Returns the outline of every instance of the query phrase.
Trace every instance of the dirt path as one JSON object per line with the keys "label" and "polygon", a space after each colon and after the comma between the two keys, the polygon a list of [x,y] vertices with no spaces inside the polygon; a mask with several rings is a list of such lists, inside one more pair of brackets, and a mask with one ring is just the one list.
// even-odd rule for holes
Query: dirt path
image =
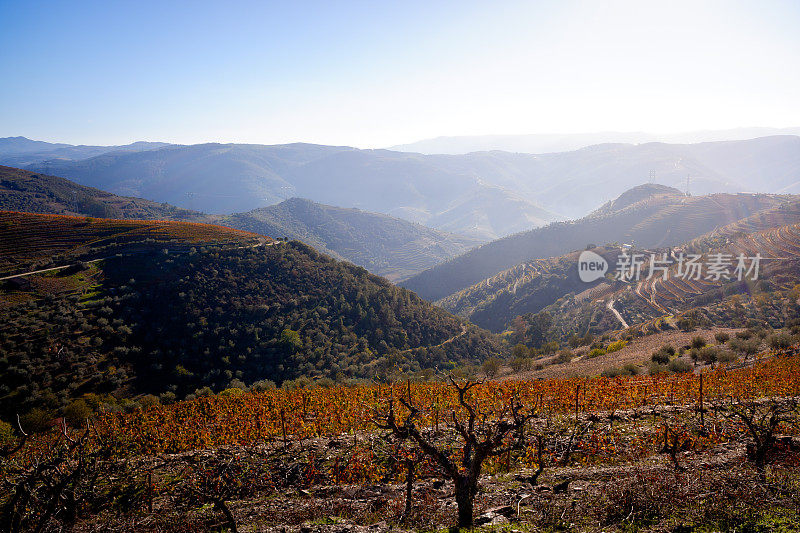
{"label": "dirt path", "polygon": [[428,348],[428,349],[440,347],[452,342],[456,339],[466,334],[467,330],[467,326],[461,323],[461,332],[454,336],[449,338],[446,340],[436,345],[432,346],[424,346],[406,349],[398,353],[408,353],[415,349],[422,348]]}
{"label": "dirt path", "polygon": [[[0,280],[1,281],[43,273],[57,271],[74,266],[75,262],[70,264],[27,272],[1,277]],[[76,260],[76,262],[93,263],[120,256],[124,257],[142,253],[144,252],[141,252],[116,254],[112,256],[108,256],[100,258],[84,261]],[[259,242],[258,244],[238,247],[234,248],[235,249],[255,248],[263,246],[271,246],[282,243],[283,241],[274,240],[269,242]],[[173,253],[182,253],[181,251]]]}
{"label": "dirt path", "polygon": [[[0,277],[0,281],[2,281],[15,278],[28,276],[37,274],[42,273],[55,271],[62,270],[69,267],[74,266],[74,263],[71,264],[55,267],[22,273],[8,276],[4,277]],[[83,262],[87,263],[92,263],[101,261],[114,256],[105,257],[91,260]]]}
{"label": "dirt path", "polygon": [[613,298],[608,301],[606,308],[611,311],[619,321],[623,328],[627,329],[629,326],[620,313],[613,307],[615,301]]}

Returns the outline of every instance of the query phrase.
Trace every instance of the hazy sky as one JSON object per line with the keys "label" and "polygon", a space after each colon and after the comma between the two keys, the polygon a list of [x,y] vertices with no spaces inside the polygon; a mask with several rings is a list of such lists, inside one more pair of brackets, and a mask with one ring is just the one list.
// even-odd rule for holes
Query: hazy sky
{"label": "hazy sky", "polygon": [[378,147],[443,135],[550,133],[639,130],[659,133],[752,126],[800,126],[800,1],[598,1],[502,2],[384,0],[303,2],[166,1],[38,2],[34,0],[0,0],[0,134],[74,143],[115,144],[148,139],[192,144],[205,141],[274,143],[298,141]]}

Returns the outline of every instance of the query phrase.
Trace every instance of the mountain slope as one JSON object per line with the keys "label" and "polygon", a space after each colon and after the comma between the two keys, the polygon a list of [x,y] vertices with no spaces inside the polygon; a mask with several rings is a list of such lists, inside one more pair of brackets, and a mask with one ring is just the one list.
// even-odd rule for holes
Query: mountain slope
{"label": "mountain slope", "polygon": [[583,250],[588,244],[623,243],[634,243],[644,247],[676,245],[765,209],[790,201],[792,197],[772,195],[742,194],[718,194],[695,197],[687,197],[667,189],[658,189],[658,194],[646,194],[652,187],[647,185],[640,190],[626,193],[628,198],[640,198],[631,204],[623,198],[617,202],[623,208],[617,211],[602,210],[576,221],[553,224],[491,242],[407,280],[401,284],[433,302],[444,298],[524,262],[561,255],[574,250]]}
{"label": "mountain slope", "polygon": [[29,270],[60,265],[81,260],[92,260],[121,253],[129,255],[156,248],[162,250],[177,247],[184,249],[199,243],[212,244],[228,244],[248,247],[271,243],[273,239],[241,230],[208,224],[189,222],[122,220],[54,215],[44,215],[6,211],[0,211],[0,273],[4,276]]}
{"label": "mountain slope", "polygon": [[324,253],[345,259],[367,269],[371,272],[394,281],[403,279],[462,253],[481,243],[477,239],[445,233],[399,219],[380,214],[319,204],[306,199],[292,198],[277,205],[220,218],[217,223],[262,234],[302,241]]}
{"label": "mountain slope", "polygon": [[[746,323],[746,317],[773,320],[772,327],[779,327],[786,316],[784,295],[774,291],[791,291],[800,281],[800,200],[795,200],[719,228],[679,245],[677,252],[705,254],[701,263],[706,264],[714,253],[731,254],[730,272],[736,267],[739,253],[748,258],[761,256],[757,280],[737,281],[734,273],[729,281],[709,279],[707,267],[696,279],[683,277],[677,273],[677,261],[670,248],[634,249],[626,252],[642,254],[644,261],[639,282],[626,283],[612,279],[623,249],[615,246],[592,249],[606,260],[610,268],[608,274],[588,284],[580,280],[577,269],[579,252],[523,263],[437,302],[440,306],[482,327],[499,332],[511,326],[517,317],[531,315],[546,310],[554,320],[553,335],[563,340],[570,332],[582,336],[589,330],[594,334],[620,328],[620,323],[609,306],[609,300],[628,324],[641,328],[653,326],[658,319],[666,315],[678,316],[694,309],[694,315],[706,317],[708,324],[738,326]],[[762,292],[760,304],[749,309],[741,308],[732,314],[724,299],[733,294],[753,295]],[[662,279],[661,272],[648,278],[649,256],[652,252],[657,258],[666,253],[672,263],[667,279]],[[763,307],[761,315],[755,312],[757,307]]]}
{"label": "mountain slope", "polygon": [[[107,231],[111,221],[92,221],[76,230],[81,218],[10,213],[0,223],[2,254],[13,244],[17,271],[39,269],[42,252],[61,253],[68,268],[0,281],[0,407],[4,415],[36,407],[53,408],[87,392],[125,397],[148,392],[184,395],[206,386],[216,390],[267,379],[278,382],[298,377],[369,378],[459,362],[473,362],[502,352],[497,339],[361,268],[333,260],[298,242],[270,243],[248,233],[216,226],[164,222],[154,232]],[[141,230],[153,226],[152,222],[124,221],[117,223]],[[80,264],[74,262],[100,256],[105,260]]]}
{"label": "mountain slope", "polygon": [[97,189],[80,185],[66,179],[53,176],[41,175],[32,172],[11,167],[0,166],[0,210],[25,211],[23,212],[74,215],[86,215],[96,217],[134,219],[163,219],[205,221],[208,217],[203,214],[139,198],[122,197]]}

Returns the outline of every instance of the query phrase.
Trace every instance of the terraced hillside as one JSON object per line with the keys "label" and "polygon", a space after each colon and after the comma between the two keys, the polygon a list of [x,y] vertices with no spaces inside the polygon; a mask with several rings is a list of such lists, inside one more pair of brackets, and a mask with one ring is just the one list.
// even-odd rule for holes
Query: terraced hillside
{"label": "terraced hillside", "polygon": [[[438,305],[483,327],[498,332],[509,328],[518,329],[517,317],[523,316],[523,322],[533,320],[537,313],[546,313],[549,331],[541,337],[565,340],[571,335],[599,334],[624,327],[647,333],[677,327],[683,317],[712,326],[744,327],[753,321],[779,327],[793,313],[789,295],[800,283],[800,202],[790,202],[719,228],[679,246],[666,248],[633,248],[624,250],[628,254],[640,254],[642,262],[641,274],[638,282],[625,282],[615,279],[616,267],[622,259],[623,248],[607,247],[592,249],[608,261],[609,271],[605,277],[588,284],[581,282],[577,275],[578,251],[555,258],[534,261],[512,268],[456,294],[438,301]],[[699,254],[703,269],[698,276],[679,276],[678,263],[680,254]],[[726,254],[728,278],[717,279],[706,269],[716,254]],[[660,270],[650,275],[648,267],[651,253],[659,260],[665,253],[672,264],[665,280]],[[760,255],[759,272],[746,271],[752,267],[752,259],[744,260],[743,281],[736,280],[739,254],[748,259]]]}
{"label": "terraced hillside", "polygon": [[[800,224],[790,224],[740,235],[728,243],[724,248],[711,250],[707,249],[703,255],[704,260],[708,260],[711,255],[719,253],[730,254],[732,263],[731,271],[737,266],[736,258],[740,253],[745,257],[754,257],[758,254],[761,258],[758,278],[778,288],[790,289],[800,281]],[[732,292],[736,287],[738,281],[722,279],[716,280],[701,277],[697,279],[677,277],[677,266],[673,266],[667,279],[657,275],[649,280],[643,280],[638,283],[633,292],[651,306],[656,313],[677,313],[694,304],[699,304],[726,289]],[[686,247],[692,251],[703,252],[703,249]],[[750,267],[749,260],[745,266]]]}
{"label": "terraced hillside", "polygon": [[56,260],[95,259],[102,256],[175,245],[186,248],[199,243],[212,244],[230,244],[244,246],[251,246],[272,242],[269,238],[245,231],[202,223],[159,221],[120,220],[0,211],[0,273],[14,273],[27,266],[33,266],[44,261],[49,266]]}
{"label": "terraced hillside", "polygon": [[687,197],[677,192],[659,190],[642,196],[631,203],[619,202],[617,210],[602,210],[576,221],[557,223],[494,241],[410,278],[401,284],[429,300],[436,301],[469,287],[510,268],[538,259],[560,256],[575,250],[582,250],[588,245],[602,245],[612,243],[627,243],[646,248],[675,246],[760,212],[798,201],[796,196],[756,194],[716,194],[694,197]]}
{"label": "terraced hillside", "polygon": [[[579,294],[578,298],[597,298],[615,289],[617,284],[604,278],[588,284],[581,281],[578,276],[577,267],[579,252],[573,252],[554,258],[542,259],[524,263],[500,273],[469,288],[436,302],[439,306],[480,326],[496,332],[506,329],[515,317],[540,311],[568,293]],[[615,264],[620,249],[612,247],[592,248],[592,251],[606,258],[609,264]]]}
{"label": "terraced hillside", "polygon": [[[651,333],[682,327],[747,327],[761,324],[777,329],[800,314],[800,224],[791,224],[738,235],[719,247],[703,247],[698,243],[718,242],[719,233],[715,231],[716,241],[709,235],[687,244],[684,250],[644,250],[636,252],[654,252],[658,258],[664,253],[672,253],[673,263],[665,280],[660,271],[648,279],[648,269],[643,267],[641,280],[634,283],[613,282],[594,298],[581,300],[577,295],[566,295],[543,310],[554,318],[550,336],[564,338],[571,332],[599,334],[623,327],[612,315],[612,307],[630,327],[630,332]],[[704,269],[698,277],[678,275],[677,254],[682,252],[700,254]],[[728,254],[730,261],[730,279],[714,279],[705,266],[717,254]],[[735,272],[740,252],[747,258],[761,256],[758,273],[746,271],[752,266],[752,260],[746,259],[741,282]],[[739,228],[747,227],[749,223],[742,223]]]}

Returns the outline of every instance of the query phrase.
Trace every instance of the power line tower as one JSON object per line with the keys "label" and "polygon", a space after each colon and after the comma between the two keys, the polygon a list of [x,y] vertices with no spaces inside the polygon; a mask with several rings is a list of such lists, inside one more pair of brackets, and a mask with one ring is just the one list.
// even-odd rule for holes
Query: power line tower
{"label": "power line tower", "polygon": [[196,192],[186,192],[187,200],[188,198],[189,210],[195,211],[194,210],[194,197],[196,196]]}
{"label": "power line tower", "polygon": [[649,173],[649,183],[652,184],[654,183],[656,174],[655,172],[656,171],[651,169]]}
{"label": "power line tower", "polygon": [[690,176],[691,175],[687,174],[686,179],[686,189],[685,194],[686,196],[690,196]]}

